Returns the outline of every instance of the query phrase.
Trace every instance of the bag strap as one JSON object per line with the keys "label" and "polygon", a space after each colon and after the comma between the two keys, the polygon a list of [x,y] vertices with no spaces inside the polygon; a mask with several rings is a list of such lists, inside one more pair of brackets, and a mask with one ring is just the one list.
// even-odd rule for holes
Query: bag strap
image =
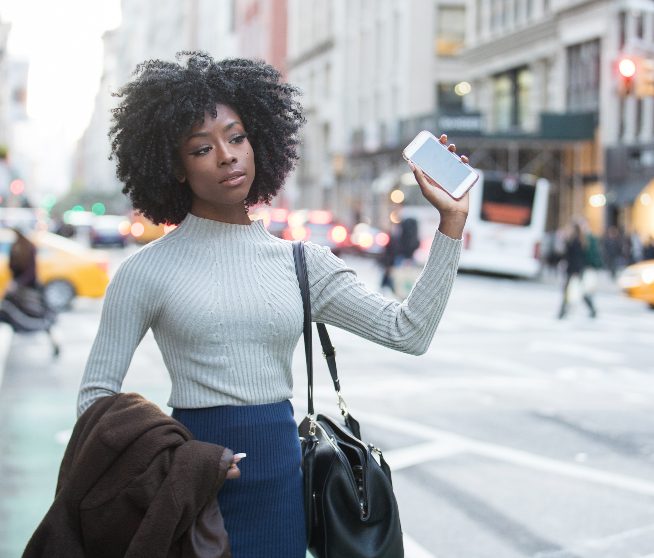
{"label": "bag strap", "polygon": [[[304,313],[303,331],[308,382],[307,381],[308,399],[307,409],[309,417],[313,421],[314,410],[313,401],[313,373],[311,313],[310,293],[304,248],[304,243],[296,240],[293,244],[293,252],[295,264],[295,269],[301,293]],[[336,394],[338,398],[338,405],[347,426],[356,437],[360,439],[360,427],[358,421],[350,415],[345,401],[340,392],[340,383],[336,366],[335,351],[324,323],[317,323],[317,328],[324,356],[325,356]]]}
{"label": "bag strap", "polygon": [[313,369],[312,346],[311,312],[310,299],[310,295],[307,270],[305,261],[304,246],[300,240],[293,242],[293,251],[296,275],[299,283],[303,307],[303,331],[306,365],[308,380],[307,387],[308,391],[307,395],[308,403],[307,407],[309,416],[313,417],[314,413],[313,400]]}

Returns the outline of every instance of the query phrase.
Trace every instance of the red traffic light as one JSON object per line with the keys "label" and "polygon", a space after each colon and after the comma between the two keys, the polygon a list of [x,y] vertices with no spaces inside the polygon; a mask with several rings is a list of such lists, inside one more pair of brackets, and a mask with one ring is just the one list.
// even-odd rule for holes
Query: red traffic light
{"label": "red traffic light", "polygon": [[636,65],[635,61],[631,58],[627,57],[623,57],[618,64],[618,70],[620,74],[623,78],[633,78],[636,73]]}

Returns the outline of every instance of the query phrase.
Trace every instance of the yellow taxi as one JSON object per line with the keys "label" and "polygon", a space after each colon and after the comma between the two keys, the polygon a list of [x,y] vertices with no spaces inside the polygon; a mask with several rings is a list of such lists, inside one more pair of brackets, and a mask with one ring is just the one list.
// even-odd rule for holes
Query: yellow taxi
{"label": "yellow taxi", "polygon": [[618,282],[623,291],[630,297],[644,301],[649,304],[650,308],[654,309],[654,260],[647,260],[628,266],[619,276]]}
{"label": "yellow taxi", "polygon": [[166,225],[162,224],[156,225],[140,213],[133,212],[131,218],[130,234],[133,240],[140,244],[146,244],[166,234],[175,228],[175,225]]}
{"label": "yellow taxi", "polygon": [[[25,235],[37,246],[37,278],[44,287],[44,295],[48,305],[58,312],[67,308],[76,296],[98,298],[103,296],[109,282],[108,261],[105,257],[82,246],[74,241],[46,231],[33,231]],[[9,252],[16,235],[11,229],[3,228],[0,231],[0,294],[4,294],[11,280],[11,274],[8,263]]]}

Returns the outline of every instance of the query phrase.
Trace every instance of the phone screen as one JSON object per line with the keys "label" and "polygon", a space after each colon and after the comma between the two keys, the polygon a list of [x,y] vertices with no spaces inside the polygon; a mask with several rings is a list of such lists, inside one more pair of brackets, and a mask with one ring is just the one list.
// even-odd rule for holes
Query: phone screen
{"label": "phone screen", "polygon": [[417,165],[444,189],[452,194],[471,172],[471,171],[466,165],[462,163],[458,157],[450,152],[434,139],[430,138],[422,144],[412,156],[411,160]]}

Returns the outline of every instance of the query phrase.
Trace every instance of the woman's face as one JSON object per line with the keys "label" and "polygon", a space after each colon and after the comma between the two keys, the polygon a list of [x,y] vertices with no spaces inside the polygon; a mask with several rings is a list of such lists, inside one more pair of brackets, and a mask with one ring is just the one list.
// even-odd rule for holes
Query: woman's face
{"label": "woman's face", "polygon": [[243,202],[247,197],[255,176],[254,153],[239,115],[227,105],[218,104],[216,108],[216,118],[207,112],[203,122],[194,126],[182,140],[179,151],[182,168],[177,178],[182,182],[186,181],[192,192],[192,201],[191,212],[200,217],[230,222],[246,222],[247,213]]}

